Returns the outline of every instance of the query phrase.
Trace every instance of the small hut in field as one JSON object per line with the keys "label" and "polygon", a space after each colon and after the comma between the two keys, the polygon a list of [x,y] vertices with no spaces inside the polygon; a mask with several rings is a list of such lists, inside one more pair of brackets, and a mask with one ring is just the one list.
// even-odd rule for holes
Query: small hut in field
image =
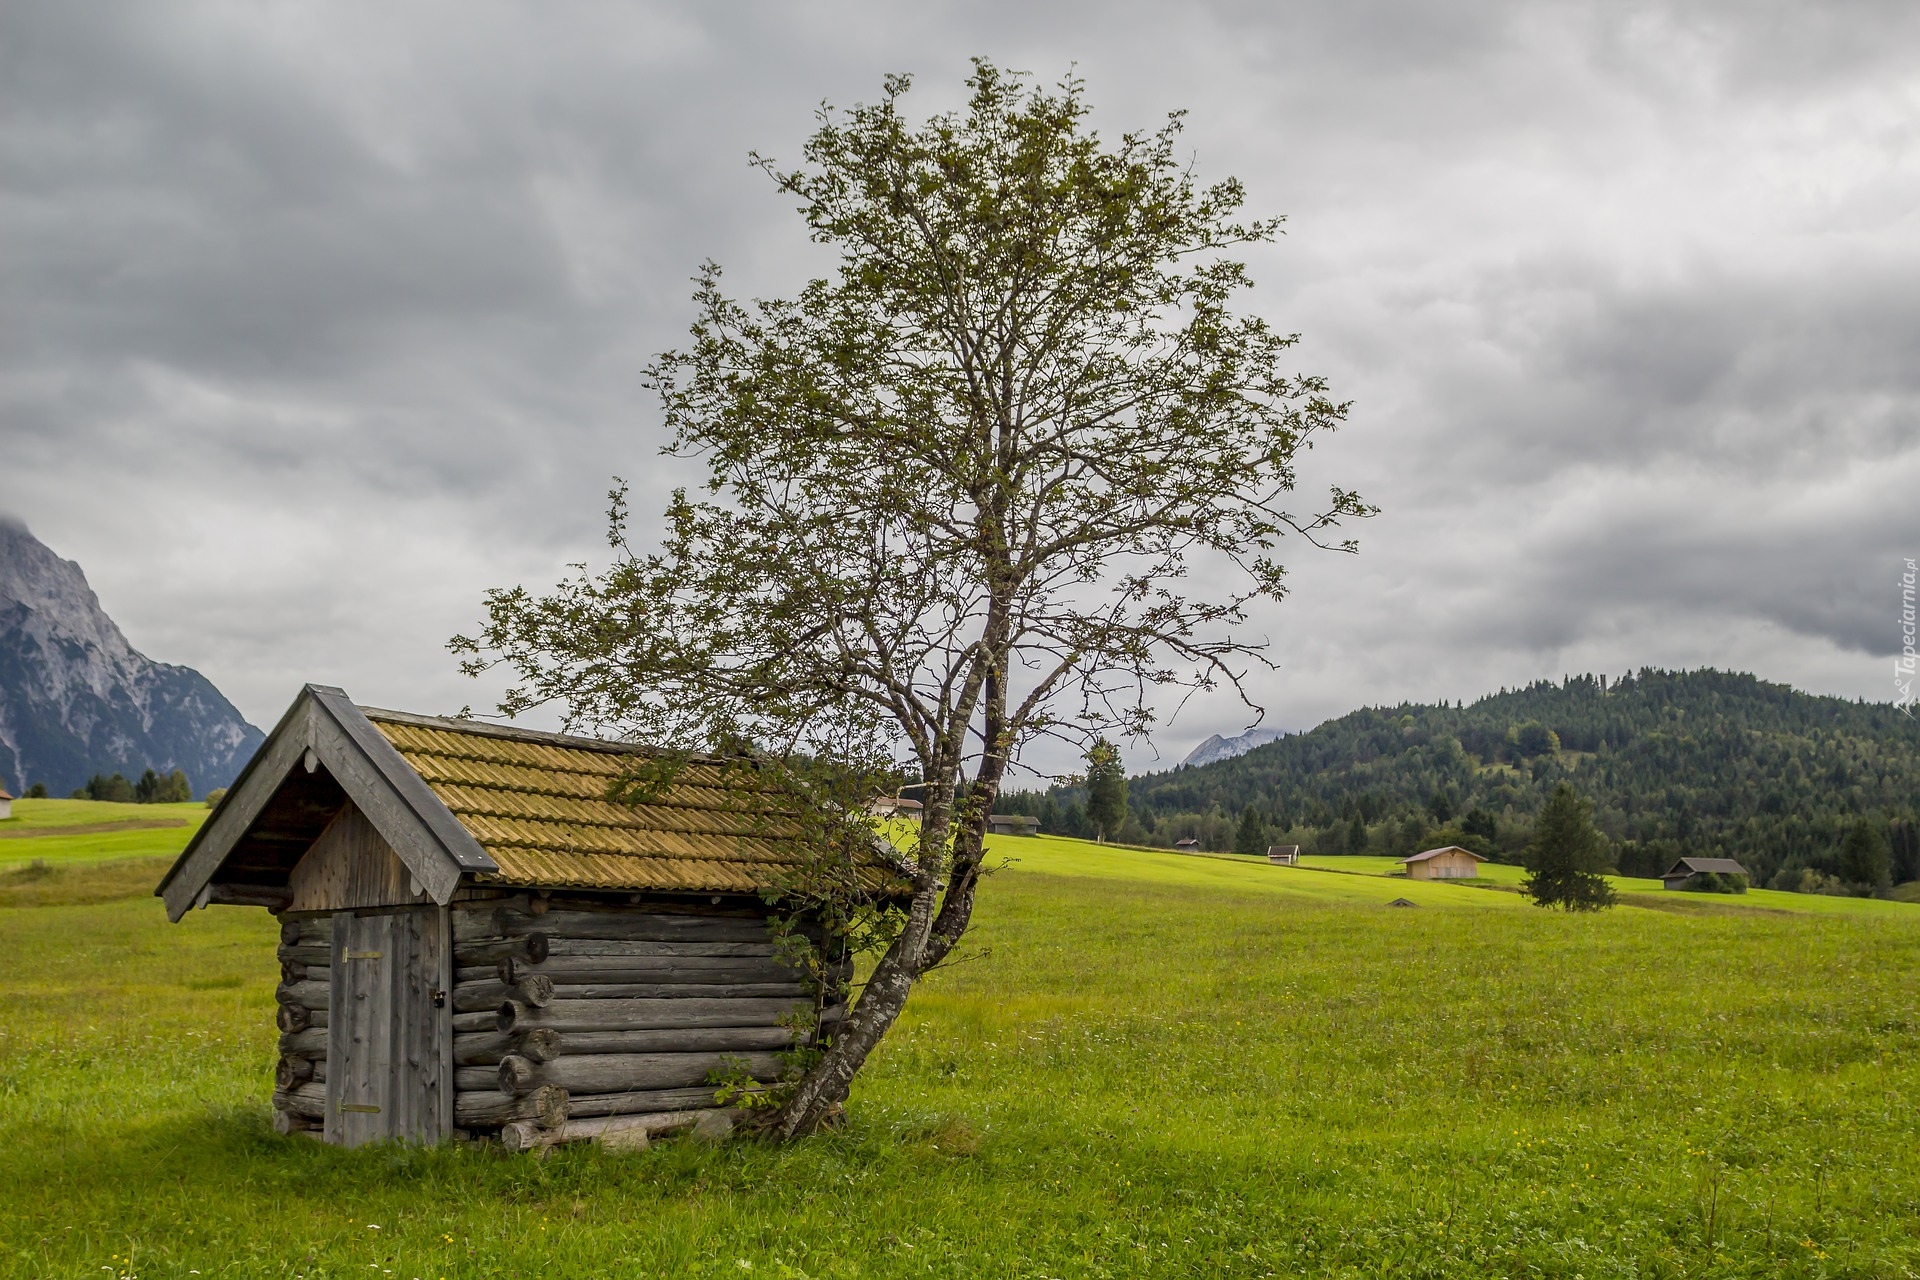
{"label": "small hut in field", "polygon": [[987,833],[992,834],[1021,836],[1038,836],[1039,818],[1027,815],[1001,815],[995,814],[989,816],[987,823]]}
{"label": "small hut in field", "polygon": [[880,797],[870,802],[866,809],[870,815],[884,819],[903,819],[917,823],[923,820],[924,807],[921,801],[900,797]]}
{"label": "small hut in field", "polygon": [[1267,847],[1267,859],[1271,864],[1293,866],[1298,864],[1300,847],[1296,845],[1275,845]]}
{"label": "small hut in field", "polygon": [[[277,1127],[349,1146],[390,1138],[422,1142],[493,1134],[515,1150],[619,1134],[629,1141],[690,1123],[716,1104],[716,1078],[749,1087],[779,1078],[780,1058],[844,1016],[845,1006],[778,948],[767,901],[807,859],[807,850],[748,768],[696,760],[650,803],[627,804],[608,797],[642,747],[358,707],[338,688],[307,686],[157,888],[172,920],[212,903],[263,907],[280,918],[279,1059],[273,1093]],[[876,841],[871,860],[854,869],[862,890],[881,897],[902,891],[901,865]],[[831,958],[829,977],[845,978],[848,960]],[[803,918],[798,930],[820,943],[825,936]]]}
{"label": "small hut in field", "polygon": [[1459,846],[1448,846],[1422,852],[1400,860],[1409,878],[1418,880],[1469,879],[1477,877],[1479,864],[1487,859]]}
{"label": "small hut in field", "polygon": [[5,820],[11,818],[11,806],[14,799],[4,788],[0,788],[0,820]]}
{"label": "small hut in field", "polygon": [[1682,857],[1660,876],[1665,890],[1684,890],[1692,887],[1698,877],[1714,876],[1723,878],[1738,877],[1738,881],[1723,879],[1713,883],[1736,884],[1741,887],[1728,891],[1743,892],[1750,878],[1748,872],[1737,860],[1724,858]]}

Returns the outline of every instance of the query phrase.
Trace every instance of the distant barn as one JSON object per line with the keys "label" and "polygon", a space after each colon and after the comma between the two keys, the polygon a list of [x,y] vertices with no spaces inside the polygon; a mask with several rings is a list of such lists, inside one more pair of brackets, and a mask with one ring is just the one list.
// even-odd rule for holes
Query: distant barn
{"label": "distant barn", "polygon": [[1038,834],[1039,819],[1035,817],[1024,815],[990,815],[988,819],[987,834],[1026,836],[1034,836]]}
{"label": "distant barn", "polygon": [[1683,890],[1695,876],[1712,874],[1722,876],[1735,875],[1748,879],[1748,871],[1734,859],[1682,857],[1661,876],[1664,888],[1668,890]]}
{"label": "distant barn", "polygon": [[1181,851],[1191,851],[1198,850],[1201,842],[1196,838],[1188,837],[1175,842],[1174,849]]}
{"label": "distant barn", "polygon": [[1448,846],[1425,851],[1399,860],[1406,867],[1408,878],[1419,880],[1466,879],[1478,877],[1478,864],[1488,860],[1459,846]]}
{"label": "distant barn", "polygon": [[[642,747],[358,707],[339,689],[307,686],[156,890],[176,922],[191,908],[223,903],[262,906],[280,917],[279,1056],[273,1099],[280,1131],[308,1131],[340,1145],[495,1134],[510,1148],[664,1131],[714,1107],[719,1076],[749,1086],[778,1078],[779,1058],[844,1016],[845,1006],[778,949],[764,893],[777,893],[809,856],[774,798],[741,762],[692,761],[658,797],[633,805],[608,798]],[[854,873],[875,896],[902,891],[901,866],[881,842]],[[845,977],[847,960],[834,958],[828,976]],[[798,929],[819,942],[823,933],[803,918]]]}
{"label": "distant barn", "polygon": [[1299,845],[1275,845],[1267,847],[1267,857],[1270,863],[1290,866],[1297,865],[1299,854]]}
{"label": "distant barn", "polygon": [[866,811],[873,816],[884,818],[898,818],[918,822],[922,820],[924,808],[922,802],[912,799],[896,797],[880,797],[870,802]]}
{"label": "distant barn", "polygon": [[0,820],[5,820],[11,818],[11,804],[15,798],[0,787]]}

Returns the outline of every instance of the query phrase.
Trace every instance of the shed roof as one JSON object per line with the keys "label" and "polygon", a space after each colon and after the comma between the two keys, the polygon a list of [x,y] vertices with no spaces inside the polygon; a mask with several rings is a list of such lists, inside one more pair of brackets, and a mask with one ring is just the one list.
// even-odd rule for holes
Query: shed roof
{"label": "shed roof", "polygon": [[1682,857],[1661,878],[1666,879],[1686,875],[1706,873],[1747,875],[1746,869],[1735,860],[1724,858],[1708,858]]}
{"label": "shed roof", "polygon": [[[756,892],[773,887],[807,860],[798,822],[777,812],[778,796],[754,783],[752,768],[713,760],[693,760],[654,802],[633,805],[608,798],[608,790],[641,747],[370,709],[366,716],[496,863],[499,870],[475,875],[476,882],[520,886]],[[868,890],[881,890],[898,870],[877,858],[858,870]]]}
{"label": "shed roof", "polygon": [[1460,853],[1483,862],[1489,859],[1457,845],[1451,845],[1421,852],[1399,860],[1402,864],[1426,861],[1444,854],[1455,853]]}
{"label": "shed roof", "polygon": [[8,793],[3,787],[0,787],[0,801],[10,801],[16,798]]}
{"label": "shed roof", "polygon": [[[218,875],[264,890],[283,883],[297,858],[348,800],[358,806],[436,902],[446,902],[459,883],[518,887],[756,893],[782,887],[810,858],[798,821],[781,815],[779,797],[756,782],[751,765],[697,758],[651,803],[630,804],[608,798],[610,787],[647,748],[630,744],[360,707],[336,689],[309,685],[181,856],[159,888],[176,919]],[[871,858],[854,870],[862,889],[879,894],[903,889],[898,855],[876,837]]]}

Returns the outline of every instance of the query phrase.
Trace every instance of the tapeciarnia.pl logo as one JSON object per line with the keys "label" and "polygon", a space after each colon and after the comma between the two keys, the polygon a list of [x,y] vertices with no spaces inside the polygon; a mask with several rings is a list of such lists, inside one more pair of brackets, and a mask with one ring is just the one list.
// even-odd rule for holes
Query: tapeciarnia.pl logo
{"label": "tapeciarnia.pl logo", "polygon": [[1901,651],[1895,662],[1896,706],[1912,718],[1915,701],[1913,687],[1916,670],[1916,560],[1907,557],[1901,580],[1902,605],[1900,615],[1902,642]]}

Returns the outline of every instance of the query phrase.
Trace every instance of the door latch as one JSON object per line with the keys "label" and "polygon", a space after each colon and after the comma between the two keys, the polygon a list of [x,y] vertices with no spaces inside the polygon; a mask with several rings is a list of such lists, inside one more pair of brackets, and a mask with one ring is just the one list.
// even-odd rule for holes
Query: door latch
{"label": "door latch", "polygon": [[441,989],[431,989],[429,994],[433,1007],[440,1008],[445,1007],[446,1001],[446,992]]}

